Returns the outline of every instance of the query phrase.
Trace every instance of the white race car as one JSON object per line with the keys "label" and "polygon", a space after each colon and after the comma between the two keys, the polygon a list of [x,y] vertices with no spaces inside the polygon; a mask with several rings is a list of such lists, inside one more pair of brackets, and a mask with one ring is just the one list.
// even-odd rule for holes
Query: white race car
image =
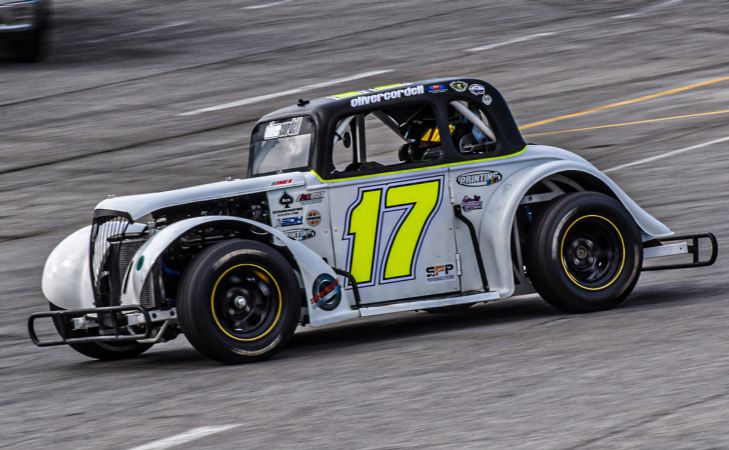
{"label": "white race car", "polygon": [[[52,311],[31,315],[28,326],[32,340],[39,346],[66,344],[92,358],[113,359],[134,356],[182,332],[203,355],[227,363],[251,362],[269,357],[286,343],[300,324],[319,326],[369,316],[419,310],[444,311],[536,291],[550,304],[568,313],[610,309],[628,296],[643,270],[713,265],[717,254],[717,242],[711,233],[679,237],[642,209],[608,177],[579,156],[562,149],[525,143],[502,96],[490,85],[478,79],[458,78],[389,85],[299,103],[264,116],[253,129],[247,177],[172,191],[106,199],[95,208],[92,224],[71,234],[54,249],[44,268],[42,287]],[[61,339],[40,339],[34,322],[52,319]],[[690,262],[644,268],[644,260],[690,254]],[[700,258],[699,243],[709,243],[710,256]]]}

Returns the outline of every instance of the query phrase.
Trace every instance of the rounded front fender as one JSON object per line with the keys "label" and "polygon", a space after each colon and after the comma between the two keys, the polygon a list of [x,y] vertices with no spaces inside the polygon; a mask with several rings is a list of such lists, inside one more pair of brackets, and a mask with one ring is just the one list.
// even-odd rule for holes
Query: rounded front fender
{"label": "rounded front fender", "polygon": [[67,237],[56,246],[48,257],[45,264],[42,277],[42,291],[47,300],[57,306],[64,309],[94,308],[94,298],[90,275],[89,249],[91,225],[78,230]]}
{"label": "rounded front fender", "polygon": [[349,306],[355,302],[350,301],[351,293],[342,288],[342,300],[333,311],[323,311],[307,300],[313,297],[312,290],[316,280],[323,274],[328,274],[337,280],[337,276],[329,265],[315,252],[299,242],[293,240],[274,228],[248,219],[228,216],[204,216],[175,222],[156,233],[137,251],[132,260],[129,271],[123,283],[121,305],[140,305],[141,294],[146,280],[160,256],[184,234],[197,227],[219,223],[226,223],[246,229],[254,229],[259,233],[268,233],[274,237],[274,244],[286,247],[294,257],[305,291],[310,323],[315,326],[359,317],[359,312]]}

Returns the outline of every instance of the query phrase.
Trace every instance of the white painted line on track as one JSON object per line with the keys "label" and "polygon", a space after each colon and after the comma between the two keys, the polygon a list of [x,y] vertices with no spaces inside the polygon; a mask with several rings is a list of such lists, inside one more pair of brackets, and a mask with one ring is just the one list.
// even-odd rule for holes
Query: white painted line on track
{"label": "white painted line on track", "polygon": [[666,158],[679,154],[703,148],[716,144],[724,142],[729,142],[729,136],[697,144],[658,155],[641,159],[628,163],[620,165],[602,171],[606,173],[617,171],[626,168],[647,163]]}
{"label": "white painted line on track", "polygon": [[303,92],[320,88],[332,86],[338,84],[391,72],[391,69],[385,69],[366,72],[328,81],[317,83],[304,87],[291,89],[235,101],[178,114],[178,116],[188,116],[238,107],[273,99]]}
{"label": "white painted line on track", "polygon": [[613,18],[618,19],[625,19],[638,17],[643,16],[652,12],[681,2],[683,0],[669,0],[664,2],[653,5],[637,11],[633,13],[630,13],[613,16]]}
{"label": "white painted line on track", "polygon": [[[541,32],[516,38],[502,42],[465,49],[466,52],[479,52],[513,44],[551,36],[559,34],[558,32]],[[622,19],[638,17],[652,13],[657,10],[665,8],[681,2],[683,0],[669,0],[641,9],[635,12],[612,16],[613,19]]]}
{"label": "white painted line on track", "polygon": [[101,38],[85,41],[88,43],[97,43],[106,41],[120,37],[130,36],[142,34],[186,25],[191,23],[187,21],[180,21],[161,25],[141,30],[118,34],[113,35]]}
{"label": "white painted line on track", "polygon": [[231,425],[213,426],[195,428],[177,435],[151,442],[134,448],[129,450],[161,450],[193,441],[209,435],[215,434],[221,432],[240,426],[240,424],[229,424]]}
{"label": "white painted line on track", "polygon": [[277,1],[269,3],[244,7],[240,8],[243,10],[254,10],[266,8],[276,6],[290,2],[290,0],[280,0],[282,1]]}
{"label": "white painted line on track", "polygon": [[506,41],[467,49],[464,51],[471,52],[475,52],[487,50],[504,46],[516,43],[524,42],[544,37],[553,36],[559,33],[553,32],[544,32],[520,37]]}

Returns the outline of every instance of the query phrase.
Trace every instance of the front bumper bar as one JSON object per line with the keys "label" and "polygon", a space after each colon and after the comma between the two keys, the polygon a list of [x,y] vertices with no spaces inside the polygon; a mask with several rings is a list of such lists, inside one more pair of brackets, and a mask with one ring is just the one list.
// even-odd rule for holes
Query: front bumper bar
{"label": "front bumper bar", "polygon": [[[150,338],[152,334],[152,328],[153,322],[148,311],[142,307],[137,305],[118,306],[69,310],[50,311],[32,314],[28,319],[28,330],[30,337],[34,344],[40,347],[73,344],[108,342],[136,341]],[[104,322],[104,334],[76,337],[72,337],[74,332],[73,319],[78,318],[84,318],[91,314],[95,314],[99,322]],[[42,340],[36,335],[35,320],[49,318],[54,322],[61,339],[57,340]],[[132,313],[142,313],[144,320],[136,326],[143,329],[143,332],[132,332],[124,313]]]}

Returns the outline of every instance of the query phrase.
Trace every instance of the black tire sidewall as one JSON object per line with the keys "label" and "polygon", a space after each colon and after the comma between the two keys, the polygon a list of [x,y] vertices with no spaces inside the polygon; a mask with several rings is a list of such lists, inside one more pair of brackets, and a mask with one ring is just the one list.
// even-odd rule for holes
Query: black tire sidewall
{"label": "black tire sidewall", "polygon": [[[258,361],[270,357],[291,338],[299,320],[301,304],[301,292],[293,269],[286,259],[276,250],[260,242],[236,239],[215,244],[203,250],[188,266],[184,271],[180,285],[177,303],[179,321],[183,332],[188,340],[196,349],[209,358],[226,363],[241,363]],[[214,321],[210,305],[210,298],[213,286],[223,272],[238,264],[254,264],[263,268],[274,278],[280,289],[282,298],[280,318],[271,330],[263,337],[254,341],[240,341],[226,335]]]}
{"label": "black tire sidewall", "polygon": [[[579,192],[565,195],[557,199],[544,212],[535,225],[531,228],[528,240],[528,254],[527,263],[528,273],[535,288],[545,300],[557,308],[570,312],[588,312],[606,309],[616,306],[631,292],[637,281],[642,263],[642,245],[640,231],[632,217],[618,201],[604,194],[593,192]],[[571,223],[584,215],[597,215],[606,218],[616,226],[624,242],[625,260],[621,271],[617,277],[609,286],[599,290],[589,290],[579,286],[568,277],[563,267],[560,253],[563,237]]]}
{"label": "black tire sidewall", "polygon": [[132,358],[140,355],[152,347],[154,344],[144,344],[134,341],[128,341],[126,342],[111,342],[93,343],[69,344],[74,350],[88,357],[100,360],[106,361],[126,359]]}

